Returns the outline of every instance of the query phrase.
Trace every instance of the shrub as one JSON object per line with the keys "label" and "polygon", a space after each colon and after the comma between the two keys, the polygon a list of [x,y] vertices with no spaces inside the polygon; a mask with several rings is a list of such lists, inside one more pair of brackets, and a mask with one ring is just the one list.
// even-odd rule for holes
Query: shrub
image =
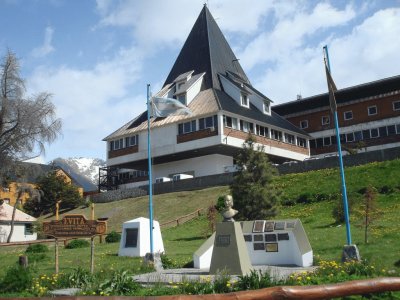
{"label": "shrub", "polygon": [[270,276],[268,272],[263,273],[260,271],[258,272],[254,270],[252,270],[250,274],[239,276],[238,287],[241,290],[251,290],[264,288],[272,286],[272,281]]}
{"label": "shrub", "polygon": [[42,244],[32,244],[28,246],[25,252],[26,253],[45,253],[49,251],[48,247],[46,245]]}
{"label": "shrub", "polygon": [[383,185],[385,186],[380,187],[378,191],[381,194],[390,194],[394,192],[395,191],[393,187],[387,185]]}
{"label": "shrub", "polygon": [[141,287],[139,283],[138,283],[125,271],[115,271],[110,278],[101,283],[97,292],[97,294],[103,295],[131,295]]}
{"label": "shrub", "polygon": [[305,194],[301,194],[296,200],[297,203],[302,204],[308,204],[313,202],[313,196],[309,193],[303,193]]}
{"label": "shrub", "polygon": [[281,203],[283,206],[292,206],[296,204],[296,201],[292,199],[283,199]]}
{"label": "shrub", "polygon": [[87,288],[95,281],[95,277],[88,270],[81,268],[83,267],[79,267],[68,273],[62,274],[59,278],[59,286],[62,287],[70,287],[83,288]]}
{"label": "shrub", "polygon": [[120,234],[115,231],[113,231],[108,234],[107,235],[105,239],[106,243],[114,243],[119,242],[121,238],[121,234]]}
{"label": "shrub", "polygon": [[4,278],[0,283],[0,290],[4,292],[20,292],[25,290],[29,288],[32,284],[33,276],[32,278],[32,273],[30,268],[24,268],[19,266],[15,266],[8,269]]}
{"label": "shrub", "polygon": [[218,196],[217,202],[215,206],[216,210],[221,213],[225,208],[225,205],[224,196],[220,196],[219,198]]}
{"label": "shrub", "polygon": [[28,262],[30,263],[34,263],[45,260],[47,258],[48,258],[46,254],[44,253],[30,253],[26,256],[28,256]]}
{"label": "shrub", "polygon": [[75,239],[68,243],[65,247],[67,249],[71,249],[82,248],[89,247],[90,245],[89,241],[80,239]]}

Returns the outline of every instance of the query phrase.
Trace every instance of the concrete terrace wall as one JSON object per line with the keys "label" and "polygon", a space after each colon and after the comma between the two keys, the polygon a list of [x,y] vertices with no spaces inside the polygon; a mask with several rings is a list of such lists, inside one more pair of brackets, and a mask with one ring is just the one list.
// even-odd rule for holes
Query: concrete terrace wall
{"label": "concrete terrace wall", "polygon": [[[158,194],[201,189],[214,186],[218,186],[229,185],[233,179],[233,173],[220,174],[200,177],[173,182],[174,181],[154,184],[153,194]],[[338,157],[327,157],[322,159],[309,160],[301,162],[292,162],[276,166],[280,174],[300,173],[315,170],[330,168],[339,168]],[[347,155],[343,157],[345,167],[360,165],[376,161],[383,161],[396,159],[400,158],[400,147],[362,153],[355,155]],[[138,188],[122,189],[107,192],[91,196],[91,200],[97,203],[110,202],[129,198],[133,198],[148,195],[148,186],[146,185]]]}

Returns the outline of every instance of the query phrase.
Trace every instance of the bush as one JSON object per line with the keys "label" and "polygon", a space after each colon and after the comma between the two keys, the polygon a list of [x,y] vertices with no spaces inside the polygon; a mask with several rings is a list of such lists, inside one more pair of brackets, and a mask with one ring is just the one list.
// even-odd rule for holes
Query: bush
{"label": "bush", "polygon": [[12,267],[8,269],[4,278],[0,283],[0,290],[4,292],[20,292],[25,290],[31,287],[33,279],[32,274],[30,268],[25,268],[18,266]]}
{"label": "bush", "polygon": [[25,252],[26,253],[45,253],[49,251],[48,247],[46,245],[42,244],[32,244],[28,246]]}
{"label": "bush", "polygon": [[121,234],[118,233],[114,231],[113,231],[108,234],[107,235],[105,239],[106,243],[114,243],[119,242],[121,238]]}
{"label": "bush", "polygon": [[301,194],[297,199],[296,202],[300,204],[308,204],[313,202],[313,196],[309,193],[303,193],[305,194]]}
{"label": "bush", "polygon": [[42,261],[48,258],[46,254],[44,253],[30,253],[26,256],[28,257],[28,262],[31,263],[35,263],[41,261]]}
{"label": "bush", "polygon": [[90,245],[89,241],[80,239],[75,239],[77,240],[73,240],[66,245],[65,248],[67,249],[71,249],[82,248],[89,247]]}
{"label": "bush", "polygon": [[393,187],[387,185],[383,185],[385,186],[380,187],[378,191],[379,191],[380,194],[391,194],[395,191]]}
{"label": "bush", "polygon": [[221,213],[225,208],[225,205],[224,196],[220,196],[219,198],[218,196],[217,202],[215,206],[216,210]]}
{"label": "bush", "polygon": [[281,203],[283,206],[292,206],[296,204],[296,201],[292,199],[283,199]]}

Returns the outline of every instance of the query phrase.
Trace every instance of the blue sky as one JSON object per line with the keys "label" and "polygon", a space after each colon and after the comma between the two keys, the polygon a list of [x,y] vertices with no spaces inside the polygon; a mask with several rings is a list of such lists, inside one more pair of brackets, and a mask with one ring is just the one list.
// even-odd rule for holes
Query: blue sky
{"label": "blue sky", "polygon": [[[20,58],[22,74],[26,81],[29,94],[44,91],[52,93],[58,116],[63,120],[63,135],[54,143],[46,147],[46,153],[43,158],[46,162],[57,157],[91,157],[106,158],[106,146],[102,139],[144,110],[146,101],[146,84],[150,83],[154,93],[160,89],[173,64],[205,1],[201,0],[91,0],[0,0],[0,54],[2,58],[9,48]],[[323,65],[322,46],[328,44],[333,77],[339,89],[400,74],[400,65],[398,56],[400,52],[400,0],[370,1],[319,1],[297,0],[286,1],[260,0],[207,0],[208,7],[222,30],[253,85],[277,104],[295,99],[298,93],[305,97],[326,92],[327,88]]]}

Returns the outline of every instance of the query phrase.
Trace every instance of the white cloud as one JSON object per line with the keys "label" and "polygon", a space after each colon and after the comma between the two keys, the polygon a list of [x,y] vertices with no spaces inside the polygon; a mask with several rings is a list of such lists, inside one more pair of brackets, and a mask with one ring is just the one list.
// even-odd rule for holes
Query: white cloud
{"label": "white cloud", "polygon": [[328,46],[333,77],[338,87],[343,88],[400,74],[397,62],[400,45],[396,41],[400,34],[400,8],[393,8],[379,11],[364,20],[346,35],[330,37],[326,42],[320,40],[318,44],[309,46],[304,45],[302,49],[292,49],[282,57],[276,56],[277,63],[272,66],[266,67],[266,71],[258,79],[254,84],[277,103],[284,102],[295,99],[298,92],[305,96],[310,96],[327,91],[323,62],[322,46],[327,42]]}
{"label": "white cloud", "polygon": [[33,48],[32,55],[35,57],[43,57],[47,55],[55,50],[53,46],[52,45],[52,40],[54,32],[54,30],[51,26],[47,26],[45,29],[45,35],[43,45],[34,49]]}
{"label": "white cloud", "polygon": [[287,9],[285,14],[281,14],[279,5],[275,6],[276,16],[278,20],[276,24],[272,30],[263,32],[254,39],[239,55],[244,66],[248,70],[258,64],[268,62],[276,62],[291,56],[291,52],[297,49],[301,51],[305,46],[306,42],[314,34],[327,28],[344,25],[355,16],[355,12],[351,6],[347,6],[344,10],[341,11],[327,3],[318,3],[311,12],[307,12],[304,7],[298,5],[296,10]]}
{"label": "white cloud", "polygon": [[103,138],[127,122],[144,109],[146,99],[139,99],[134,96],[132,90],[132,85],[137,81],[141,74],[142,65],[141,61],[142,56],[135,47],[130,49],[121,49],[112,59],[98,63],[93,69],[76,69],[64,66],[58,68],[38,67],[28,80],[30,93],[36,93],[43,90],[54,94],[53,101],[57,108],[57,115],[62,119],[64,136],[50,148],[51,157],[56,157],[67,148],[72,156],[85,155],[85,151],[99,152],[105,154]]}

